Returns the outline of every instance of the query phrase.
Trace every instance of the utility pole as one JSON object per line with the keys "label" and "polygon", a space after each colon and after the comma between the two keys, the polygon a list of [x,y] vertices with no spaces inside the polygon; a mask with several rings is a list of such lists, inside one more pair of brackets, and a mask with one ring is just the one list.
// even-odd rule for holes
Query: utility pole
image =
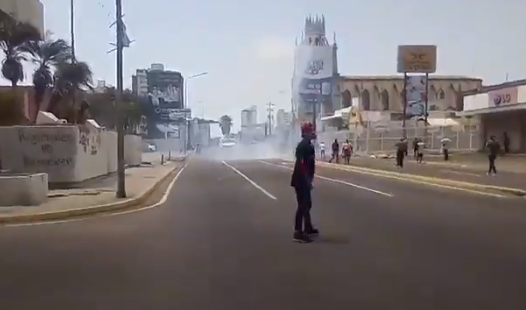
{"label": "utility pole", "polygon": [[70,0],[70,35],[71,45],[72,59],[74,63],[76,60],[75,40],[75,28],[74,21],[75,17],[74,10],[75,6],[74,4],[74,0]]}
{"label": "utility pole", "polygon": [[125,179],[124,154],[124,121],[122,97],[123,89],[123,52],[124,46],[123,42],[124,36],[124,25],[122,19],[122,0],[116,0],[116,33],[117,37],[116,48],[116,70],[117,90],[115,100],[117,115],[117,161],[118,159],[117,172],[118,179],[117,186],[117,190],[116,194],[117,198],[126,198]]}
{"label": "utility pole", "polygon": [[272,119],[274,110],[274,106],[275,106],[272,102],[268,102],[270,103],[267,103],[268,123],[268,128],[269,136],[273,135],[272,134]]}

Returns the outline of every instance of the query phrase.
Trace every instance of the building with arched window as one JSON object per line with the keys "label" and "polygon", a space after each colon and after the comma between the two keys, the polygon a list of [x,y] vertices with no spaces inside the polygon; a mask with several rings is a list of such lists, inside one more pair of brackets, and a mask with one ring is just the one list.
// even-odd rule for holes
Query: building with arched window
{"label": "building with arched window", "polygon": [[[404,82],[402,74],[392,76],[341,76],[339,85],[341,96],[340,108],[350,107],[354,97],[359,99],[361,111],[388,111],[395,114],[403,112],[403,94]],[[430,75],[429,80],[428,93],[429,111],[462,111],[462,102],[458,100],[458,95],[464,91],[480,89],[482,86],[482,79],[460,76],[446,76]]]}

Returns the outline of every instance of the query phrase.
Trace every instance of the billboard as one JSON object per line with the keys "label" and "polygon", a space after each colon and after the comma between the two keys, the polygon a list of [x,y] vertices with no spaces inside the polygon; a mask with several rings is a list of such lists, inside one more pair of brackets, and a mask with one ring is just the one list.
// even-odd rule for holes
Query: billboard
{"label": "billboard", "polygon": [[[332,97],[334,80],[333,67],[333,48],[330,46],[321,46],[301,45],[296,47],[295,54],[295,61],[293,85],[293,92],[297,95],[301,107],[300,110],[307,111],[311,111],[313,103],[324,106],[332,106]],[[321,109],[317,108],[319,114]]]}
{"label": "billboard", "polygon": [[147,73],[148,89],[148,97],[152,106],[162,108],[179,109],[183,109],[183,99],[182,88],[183,80],[182,76],[179,72],[171,71],[150,71]]}
{"label": "billboard", "polygon": [[426,75],[422,75],[418,76],[406,76],[406,92],[405,90],[407,106],[406,115],[409,117],[418,116],[416,117],[424,116],[426,112],[425,109],[425,103],[427,95],[427,79]]}
{"label": "billboard", "polygon": [[397,64],[397,69],[398,73],[436,73],[437,47],[434,45],[403,45],[398,47]]}

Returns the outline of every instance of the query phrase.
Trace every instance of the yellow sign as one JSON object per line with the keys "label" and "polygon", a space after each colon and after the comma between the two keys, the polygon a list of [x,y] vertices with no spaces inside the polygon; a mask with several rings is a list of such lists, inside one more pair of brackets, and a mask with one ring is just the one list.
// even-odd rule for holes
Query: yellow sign
{"label": "yellow sign", "polygon": [[397,69],[398,73],[435,73],[436,69],[437,47],[434,45],[404,45],[398,46]]}

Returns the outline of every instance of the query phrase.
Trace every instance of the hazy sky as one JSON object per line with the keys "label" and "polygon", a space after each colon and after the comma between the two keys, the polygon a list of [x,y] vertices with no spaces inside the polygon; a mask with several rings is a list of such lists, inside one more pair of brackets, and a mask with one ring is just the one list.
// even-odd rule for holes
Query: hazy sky
{"label": "hazy sky", "polygon": [[[146,68],[153,62],[163,62],[166,68],[180,71],[187,76],[205,71],[210,72],[208,76],[192,80],[189,84],[189,104],[195,115],[217,119],[224,114],[232,115],[237,126],[241,109],[256,103],[262,115],[265,102],[272,101],[279,107],[289,108],[294,40],[302,31],[305,16],[309,14],[325,14],[329,40],[336,31],[339,48],[339,66],[341,75],[395,74],[397,44],[434,44],[438,46],[438,74],[475,76],[483,78],[486,84],[502,82],[508,72],[510,79],[524,78],[526,70],[526,24],[523,19],[526,8],[526,0],[491,1],[455,0],[432,1],[428,0],[176,0],[122,0],[129,36],[136,41],[130,49],[125,50],[125,87],[131,87],[131,76],[136,68]],[[107,28],[114,19],[114,0],[76,0],[76,33],[78,58],[91,64],[96,79],[103,79],[113,84],[115,80],[115,55],[106,53],[114,39],[114,29]],[[69,0],[42,0],[46,11],[46,27],[58,37],[69,38]]]}

